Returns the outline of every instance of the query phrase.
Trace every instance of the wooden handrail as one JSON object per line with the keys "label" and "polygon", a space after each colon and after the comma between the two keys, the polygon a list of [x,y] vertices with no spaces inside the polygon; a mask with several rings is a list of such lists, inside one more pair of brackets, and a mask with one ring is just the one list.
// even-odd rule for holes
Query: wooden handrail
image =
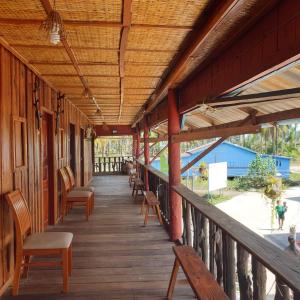
{"label": "wooden handrail", "polygon": [[[201,213],[201,214],[214,223],[245,249],[263,265],[273,273],[280,278],[295,292],[300,293],[300,266],[299,259],[288,255],[276,246],[271,243],[260,236],[213,205],[209,203],[203,198],[186,187],[182,184],[172,187],[174,191],[175,191],[193,207]],[[163,181],[168,182],[168,176],[150,166],[144,164],[140,161],[137,162],[140,164],[150,172],[163,180]]]}

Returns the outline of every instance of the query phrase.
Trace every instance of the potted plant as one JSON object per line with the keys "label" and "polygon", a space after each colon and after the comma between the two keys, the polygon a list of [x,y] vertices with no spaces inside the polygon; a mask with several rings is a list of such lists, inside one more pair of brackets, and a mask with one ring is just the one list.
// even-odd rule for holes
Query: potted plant
{"label": "potted plant", "polygon": [[203,178],[207,178],[207,171],[208,173],[207,168],[207,164],[205,162],[201,162],[199,166],[199,172],[201,177]]}

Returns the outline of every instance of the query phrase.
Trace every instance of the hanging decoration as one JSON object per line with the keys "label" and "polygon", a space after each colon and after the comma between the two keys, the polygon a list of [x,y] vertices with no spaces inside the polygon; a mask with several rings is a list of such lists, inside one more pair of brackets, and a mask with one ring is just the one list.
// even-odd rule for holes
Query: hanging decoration
{"label": "hanging decoration", "polygon": [[56,11],[55,6],[55,0],[54,1],[53,6],[53,10],[49,13],[46,19],[42,23],[40,27],[40,29],[46,32],[49,37],[51,43],[55,45],[56,45],[60,42],[62,37],[64,33],[64,29],[62,21],[60,14]]}
{"label": "hanging decoration", "polygon": [[56,127],[55,131],[57,135],[58,132],[60,127],[60,122],[61,114],[65,113],[64,112],[63,108],[62,107],[62,102],[65,98],[65,94],[61,94],[60,91],[57,95],[57,108],[55,112],[56,116]]}
{"label": "hanging decoration", "polygon": [[42,114],[40,111],[39,91],[40,89],[40,82],[38,77],[35,77],[34,88],[33,87],[34,100],[33,105],[35,109],[36,130],[40,131],[40,120],[42,116]]}
{"label": "hanging decoration", "polygon": [[92,139],[96,137],[96,132],[93,126],[93,125],[90,124],[86,127],[85,132],[85,138],[88,139]]}

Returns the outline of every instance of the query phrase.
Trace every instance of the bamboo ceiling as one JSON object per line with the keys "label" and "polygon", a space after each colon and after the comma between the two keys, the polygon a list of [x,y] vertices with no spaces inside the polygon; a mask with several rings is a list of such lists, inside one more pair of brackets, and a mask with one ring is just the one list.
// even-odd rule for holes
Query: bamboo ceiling
{"label": "bamboo ceiling", "polygon": [[[1,1],[0,8],[0,38],[7,43],[21,56],[40,73],[42,77],[54,87],[64,93],[76,105],[96,124],[100,124],[104,121],[110,124],[132,124],[134,117],[159,84],[167,71],[174,58],[180,50],[183,42],[209,4],[210,0],[72,0],[56,0],[56,10],[61,14],[66,32],[66,42],[78,63],[80,73],[84,79],[80,78],[78,70],[74,66],[64,42],[54,46],[39,28],[41,23],[47,16],[47,5],[53,8],[53,0],[15,0],[13,1]],[[93,96],[94,94],[96,103],[91,99],[83,99],[82,94],[84,88],[83,81],[87,84]],[[101,108],[102,116],[96,113],[97,105]]]}

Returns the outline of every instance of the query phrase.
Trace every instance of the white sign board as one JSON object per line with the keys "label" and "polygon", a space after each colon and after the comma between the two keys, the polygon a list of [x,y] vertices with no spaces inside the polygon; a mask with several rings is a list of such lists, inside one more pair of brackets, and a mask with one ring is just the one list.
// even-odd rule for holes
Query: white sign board
{"label": "white sign board", "polygon": [[208,165],[208,188],[209,192],[210,192],[221,189],[227,187],[227,162],[221,162],[219,163],[213,163]]}

